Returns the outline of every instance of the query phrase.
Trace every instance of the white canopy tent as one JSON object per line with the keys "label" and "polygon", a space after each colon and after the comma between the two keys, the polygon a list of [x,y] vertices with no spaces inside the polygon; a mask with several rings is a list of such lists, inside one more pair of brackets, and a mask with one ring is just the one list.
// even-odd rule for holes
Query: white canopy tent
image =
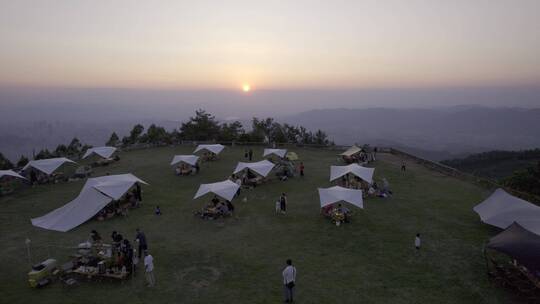
{"label": "white canopy tent", "polygon": [[173,159],[170,164],[171,166],[179,163],[182,162],[186,163],[192,166],[195,166],[199,158],[198,156],[194,155],[175,155],[173,158]]}
{"label": "white canopy tent", "polygon": [[321,208],[326,206],[340,201],[344,201],[363,209],[363,203],[362,192],[361,190],[357,190],[345,188],[338,186],[327,188],[318,188],[320,198],[320,202]]}
{"label": "white canopy tent", "polygon": [[46,175],[50,175],[62,165],[65,163],[71,163],[75,164],[77,163],[69,159],[63,157],[61,158],[54,158],[48,159],[34,160],[30,161],[23,169],[23,170],[27,170],[29,168],[33,168],[42,172],[46,174]]}
{"label": "white canopy tent", "polygon": [[263,161],[249,163],[245,162],[239,162],[236,167],[233,173],[236,174],[240,172],[245,169],[249,169],[264,177],[266,177],[271,171],[274,168],[275,164],[267,160],[261,160]]}
{"label": "white canopy tent", "polygon": [[111,157],[117,149],[114,147],[105,146],[103,147],[96,147],[88,149],[85,153],[82,158],[84,159],[88,157],[93,154],[95,154],[103,158],[107,159],[111,158]]}
{"label": "white canopy tent", "polygon": [[119,199],[136,183],[148,184],[131,174],[123,174],[121,175],[112,175],[88,179],[79,195],[75,199],[63,206],[41,217],[31,219],[32,225],[46,229],[64,232],[68,231],[76,227],[90,219],[111,202]]}
{"label": "white canopy tent", "polygon": [[349,173],[351,173],[365,181],[371,184],[373,181],[373,175],[376,168],[366,168],[354,163],[346,166],[331,166],[330,182],[336,179]]}
{"label": "white canopy tent", "polygon": [[26,179],[26,178],[20,175],[14,171],[12,170],[0,170],[0,179],[4,177],[5,176],[9,176],[18,178],[22,179]]}
{"label": "white canopy tent", "polygon": [[355,154],[362,152],[362,149],[358,147],[355,145],[353,145],[353,146],[349,148],[344,152],[339,155],[344,156],[345,156],[349,157]]}
{"label": "white canopy tent", "polygon": [[480,216],[481,222],[504,229],[508,227],[514,222],[516,222],[528,230],[536,234],[540,235],[540,207],[531,203],[509,194],[504,190],[499,188],[485,200],[472,209]]}
{"label": "white canopy tent", "polygon": [[198,145],[194,152],[195,153],[196,153],[202,150],[206,150],[213,153],[217,155],[218,154],[226,147],[220,144],[200,144],[202,145]]}
{"label": "white canopy tent", "polygon": [[272,154],[282,158],[284,158],[287,153],[287,150],[285,149],[264,149],[263,156],[264,157],[271,155],[273,155]]}
{"label": "white canopy tent", "polygon": [[211,192],[227,200],[231,201],[234,197],[238,190],[240,186],[237,184],[229,180],[225,180],[225,181],[207,184],[201,184],[197,192],[194,197],[194,200],[206,194]]}

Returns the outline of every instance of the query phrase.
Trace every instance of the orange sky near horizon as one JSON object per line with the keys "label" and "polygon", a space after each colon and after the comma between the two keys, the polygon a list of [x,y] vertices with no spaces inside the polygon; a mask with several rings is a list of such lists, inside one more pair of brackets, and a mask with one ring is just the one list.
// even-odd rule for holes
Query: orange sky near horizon
{"label": "orange sky near horizon", "polygon": [[141,4],[130,1],[0,1],[0,85],[29,86],[239,89],[247,82],[255,89],[409,87],[509,85],[540,85],[540,1],[527,0],[517,1],[502,0],[450,1],[421,0],[401,1],[289,1],[282,3],[266,1],[228,1],[226,6],[212,1],[161,1]]}

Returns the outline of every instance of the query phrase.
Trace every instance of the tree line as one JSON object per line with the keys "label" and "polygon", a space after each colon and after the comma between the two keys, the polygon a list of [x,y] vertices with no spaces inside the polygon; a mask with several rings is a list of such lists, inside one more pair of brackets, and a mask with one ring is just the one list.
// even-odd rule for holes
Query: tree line
{"label": "tree line", "polygon": [[153,145],[181,143],[183,141],[201,141],[234,142],[243,143],[256,142],[306,144],[327,145],[333,144],[328,138],[327,134],[319,129],[315,132],[309,131],[304,126],[295,126],[285,123],[278,123],[272,118],[259,119],[254,117],[251,122],[251,130],[247,132],[241,122],[237,121],[225,123],[221,123],[211,114],[203,110],[197,110],[194,116],[189,118],[188,122],[183,122],[180,127],[169,132],[162,127],[151,124],[144,134],[145,128],[140,124],[135,125],[129,134],[120,139],[117,133],[113,132],[106,144],[110,146],[128,146],[138,144],[149,144]]}
{"label": "tree line", "polygon": [[[152,124],[145,130],[144,126],[140,124],[135,125],[127,135],[121,138],[114,131],[106,142],[106,146],[127,147],[139,145],[163,145],[178,144],[184,141],[205,141],[251,143],[265,142],[270,143],[310,144],[321,145],[333,145],[326,133],[320,130],[313,132],[302,126],[295,126],[285,123],[278,123],[272,118],[259,119],[254,117],[251,122],[251,128],[248,132],[240,121],[221,123],[211,114],[203,110],[197,110],[194,115],[186,122],[181,123],[180,127],[169,132],[163,127]],[[58,157],[80,158],[91,146],[83,143],[77,138],[73,138],[69,145],[61,144],[53,150],[43,149],[33,156],[34,160]],[[30,159],[24,155],[14,164],[0,153],[0,170],[24,167]]]}
{"label": "tree line", "polygon": [[[540,196],[540,149],[530,149],[532,150],[512,151],[491,151],[471,155],[461,159],[456,159],[448,160],[441,162],[447,165],[463,171],[487,176],[487,173],[498,169],[502,170],[508,167],[510,171],[504,177],[499,179],[500,183],[510,188],[520,191]],[[529,163],[525,167],[524,163]]]}

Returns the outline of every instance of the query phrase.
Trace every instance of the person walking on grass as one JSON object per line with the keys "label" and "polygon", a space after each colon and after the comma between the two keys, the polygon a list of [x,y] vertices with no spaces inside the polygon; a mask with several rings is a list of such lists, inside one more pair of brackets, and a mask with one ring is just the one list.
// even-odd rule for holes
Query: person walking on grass
{"label": "person walking on grass", "polygon": [[293,303],[294,301],[294,296],[293,298],[295,284],[296,280],[296,268],[292,265],[292,261],[293,260],[289,259],[286,262],[286,266],[282,273],[283,278],[284,290],[285,299],[285,303]]}
{"label": "person walking on grass", "polygon": [[300,162],[299,166],[300,176],[303,177],[304,177],[304,171],[305,167],[303,163],[304,162]]}
{"label": "person walking on grass", "polygon": [[153,256],[147,251],[145,251],[144,263],[145,271],[145,275],[147,282],[147,287],[152,287],[154,286],[156,281],[155,278],[153,270],[154,270]]}
{"label": "person walking on grass", "polygon": [[401,167],[401,171],[404,172],[406,171],[406,164],[404,160],[403,159]]}

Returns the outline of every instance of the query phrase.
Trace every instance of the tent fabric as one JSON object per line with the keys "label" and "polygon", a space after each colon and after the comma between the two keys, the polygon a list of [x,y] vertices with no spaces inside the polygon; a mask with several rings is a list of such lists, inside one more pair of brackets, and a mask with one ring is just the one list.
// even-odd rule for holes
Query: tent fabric
{"label": "tent fabric", "polygon": [[175,165],[181,162],[183,162],[193,166],[195,166],[199,158],[198,156],[194,155],[175,155],[173,158],[173,159],[170,164],[171,165]]}
{"label": "tent fabric", "polygon": [[231,201],[234,197],[238,190],[240,186],[237,184],[229,180],[225,180],[225,181],[207,184],[201,184],[197,192],[193,198],[196,199],[210,192],[211,192],[227,200]]}
{"label": "tent fabric", "polygon": [[344,201],[363,209],[363,203],[362,190],[358,190],[345,188],[338,186],[327,188],[318,188],[320,198],[320,202],[321,208],[326,206],[340,201]]}
{"label": "tent fabric", "polygon": [[353,155],[361,152],[363,150],[355,145],[354,145],[348,149],[344,152],[339,155],[344,156],[345,156],[349,157]]}
{"label": "tent fabric", "polygon": [[275,164],[267,160],[261,160],[263,161],[249,163],[245,162],[239,162],[233,173],[235,174],[245,169],[249,169],[255,172],[264,177],[266,177],[274,167],[276,165]]}
{"label": "tent fabric", "polygon": [[136,183],[148,184],[130,173],[129,174],[113,175],[94,178],[89,178],[78,196],[73,200],[65,205],[48,213],[40,217],[31,219],[32,225],[45,229],[66,232],[82,224],[94,216],[108,204],[114,200],[118,200]]}
{"label": "tent fabric", "polygon": [[298,155],[296,154],[298,153],[293,152],[289,152],[286,154],[286,158],[291,161],[294,161],[299,159]]}
{"label": "tent fabric", "polygon": [[226,147],[220,144],[200,144],[202,145],[198,145],[194,152],[195,153],[196,153],[202,150],[207,150],[215,154],[218,154]]}
{"label": "tent fabric", "polygon": [[26,179],[26,178],[20,175],[14,171],[12,170],[0,170],[0,178],[4,177],[5,176],[10,176],[22,179]]}
{"label": "tent fabric", "polygon": [[274,155],[275,155],[282,158],[287,154],[287,150],[285,149],[264,149],[263,153],[263,157],[265,157],[273,154]]}
{"label": "tent fabric", "polygon": [[508,227],[514,222],[516,222],[530,231],[540,235],[540,207],[509,194],[501,188],[499,188],[483,202],[475,206],[473,209],[480,217],[481,221],[487,224],[504,229]]}
{"label": "tent fabric", "polygon": [[373,175],[376,168],[369,168],[363,167],[355,163],[345,166],[331,166],[330,182],[334,180],[349,173],[351,173],[357,176],[370,184],[373,182]]}
{"label": "tent fabric", "polygon": [[52,173],[65,163],[72,163],[76,164],[77,163],[69,159],[63,157],[61,158],[54,158],[37,160],[33,160],[28,163],[22,170],[26,170],[31,167],[32,168],[36,169],[48,175],[52,174]]}
{"label": "tent fabric", "polygon": [[96,154],[106,159],[112,158],[111,157],[117,149],[114,147],[105,146],[103,147],[96,147],[88,149],[85,153],[82,158],[84,159],[88,157],[93,154]]}
{"label": "tent fabric", "polygon": [[506,254],[517,260],[521,264],[525,266],[531,273],[535,273],[540,270],[540,236],[529,231],[517,223],[513,223],[502,232],[491,238],[486,247]]}

